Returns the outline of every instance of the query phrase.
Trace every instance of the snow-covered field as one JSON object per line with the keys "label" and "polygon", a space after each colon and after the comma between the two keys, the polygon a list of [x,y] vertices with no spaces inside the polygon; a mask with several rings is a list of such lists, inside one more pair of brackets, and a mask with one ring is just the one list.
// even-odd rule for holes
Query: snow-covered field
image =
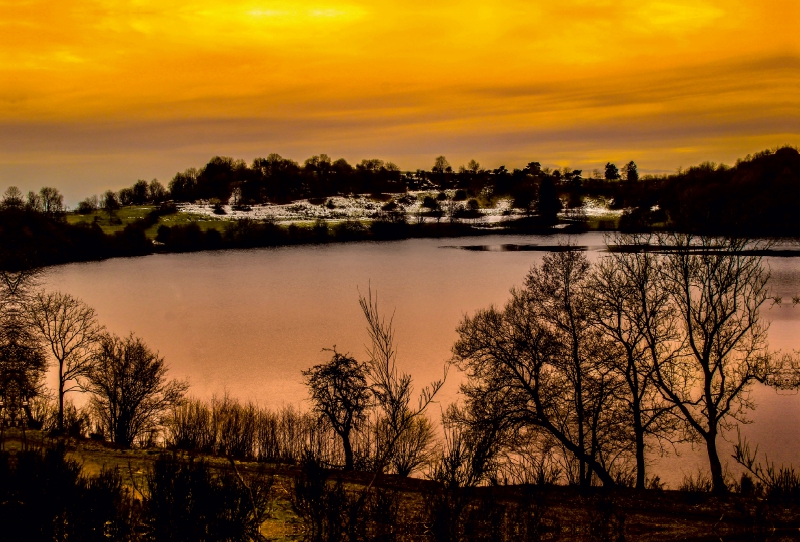
{"label": "snow-covered field", "polygon": [[[314,204],[306,200],[300,200],[287,204],[268,204],[251,206],[249,210],[234,209],[232,205],[223,205],[225,214],[215,214],[213,205],[206,202],[199,202],[191,204],[179,204],[179,211],[224,220],[236,220],[243,219],[268,220],[283,224],[321,220],[336,222],[347,220],[367,220],[375,218],[389,201],[394,202],[397,206],[394,210],[405,212],[410,221],[430,221],[436,219],[422,216],[428,209],[422,207],[422,201],[425,195],[437,196],[435,192],[410,192],[406,194],[391,194],[391,200],[377,201],[365,195],[347,197],[335,196],[326,199],[320,204]],[[480,209],[482,217],[478,219],[470,219],[470,222],[493,224],[521,216],[523,211],[511,208],[511,201],[508,197],[496,200],[493,207]],[[604,202],[587,198],[583,207],[577,210],[565,210],[561,215],[567,218],[583,215],[587,217],[612,219],[620,216],[622,211],[609,210]],[[464,207],[466,202],[455,202],[450,199],[440,202],[444,216],[440,219],[445,222],[456,206]],[[455,190],[445,191],[449,198],[453,197]]]}

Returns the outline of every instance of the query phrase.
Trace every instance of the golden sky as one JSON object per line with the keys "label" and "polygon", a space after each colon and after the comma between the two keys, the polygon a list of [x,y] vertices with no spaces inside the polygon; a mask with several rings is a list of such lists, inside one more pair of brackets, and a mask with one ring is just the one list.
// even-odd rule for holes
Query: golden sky
{"label": "golden sky", "polygon": [[786,143],[800,144],[800,4],[795,0],[442,1],[438,0],[248,0],[183,2],[171,0],[0,0],[0,188],[14,183],[26,189],[54,183],[72,200],[108,187],[119,188],[141,178],[159,177],[165,182],[178,170],[201,165],[216,153],[248,159],[276,152],[299,161],[321,152],[353,161],[374,157],[392,160],[404,169],[430,168],[436,155],[445,154],[455,166],[476,157],[485,167],[519,167],[531,160],[589,170],[611,161],[637,160],[641,171],[669,171],[705,160],[732,162],[738,156]]}

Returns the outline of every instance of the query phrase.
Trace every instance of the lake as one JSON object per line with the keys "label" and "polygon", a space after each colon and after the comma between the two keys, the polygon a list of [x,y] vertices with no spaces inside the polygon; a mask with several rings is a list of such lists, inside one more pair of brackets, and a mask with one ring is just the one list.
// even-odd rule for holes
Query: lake
{"label": "lake", "polygon": [[[357,296],[372,287],[384,315],[394,314],[399,365],[413,376],[418,387],[441,376],[456,337],[455,328],[464,315],[491,304],[502,305],[507,299],[510,286],[519,285],[532,265],[540,261],[545,252],[526,250],[530,245],[551,246],[567,240],[587,247],[590,259],[600,258],[605,247],[602,233],[593,232],[576,236],[494,236],[452,239],[421,239],[149,256],[61,266],[47,270],[44,286],[73,294],[95,308],[107,329],[122,336],[132,331],[167,359],[172,377],[188,378],[193,396],[204,398],[224,394],[272,407],[290,404],[308,408],[300,371],[330,358],[329,347],[363,358],[368,339]],[[759,408],[749,416],[754,421],[742,431],[776,462],[800,464],[800,397],[759,386],[753,392]],[[771,287],[785,302],[762,312],[771,322],[770,347],[787,351],[800,348],[800,307],[792,307],[791,297],[800,293],[800,258],[766,258],[772,272]],[[704,462],[701,452],[683,446],[680,457],[654,458],[654,471],[673,486]],[[453,368],[432,414],[457,399],[459,375]]]}

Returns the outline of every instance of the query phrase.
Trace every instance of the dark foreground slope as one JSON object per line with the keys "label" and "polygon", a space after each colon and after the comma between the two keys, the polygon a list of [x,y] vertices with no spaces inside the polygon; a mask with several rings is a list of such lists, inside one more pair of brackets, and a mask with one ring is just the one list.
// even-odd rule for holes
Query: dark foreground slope
{"label": "dark foreground slope", "polygon": [[89,440],[50,440],[39,432],[5,429],[0,457],[0,516],[3,520],[2,533],[18,540],[403,540],[416,541],[495,540],[499,541],[534,540],[590,541],[597,540],[660,541],[685,540],[797,540],[800,523],[800,502],[771,501],[738,495],[714,496],[704,493],[629,489],[581,491],[572,487],[544,486],[503,486],[450,490],[428,480],[325,470],[312,465],[293,466],[235,461],[230,458],[180,456],[161,449],[125,450]]}

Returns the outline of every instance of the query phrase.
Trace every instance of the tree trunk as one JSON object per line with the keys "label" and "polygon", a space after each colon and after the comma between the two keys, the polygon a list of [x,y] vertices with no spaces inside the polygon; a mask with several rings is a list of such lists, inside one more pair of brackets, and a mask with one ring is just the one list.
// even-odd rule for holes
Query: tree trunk
{"label": "tree trunk", "polygon": [[343,443],[345,458],[345,471],[352,471],[354,468],[354,463],[352,447],[349,439],[349,435],[341,435]]}
{"label": "tree trunk", "polygon": [[718,454],[716,443],[716,432],[709,432],[705,439],[706,441],[712,480],[712,492],[717,494],[726,493],[728,489],[725,484],[722,467]]}
{"label": "tree trunk", "polygon": [[59,363],[59,382],[58,399],[59,403],[58,410],[58,430],[59,434],[63,434],[64,428],[64,385],[65,385],[63,377],[63,363]]}
{"label": "tree trunk", "polygon": [[642,429],[641,414],[637,405],[634,409],[633,415],[634,419],[634,427],[636,452],[636,469],[637,473],[636,478],[636,489],[645,489],[646,477],[645,449],[644,434],[644,430]]}

